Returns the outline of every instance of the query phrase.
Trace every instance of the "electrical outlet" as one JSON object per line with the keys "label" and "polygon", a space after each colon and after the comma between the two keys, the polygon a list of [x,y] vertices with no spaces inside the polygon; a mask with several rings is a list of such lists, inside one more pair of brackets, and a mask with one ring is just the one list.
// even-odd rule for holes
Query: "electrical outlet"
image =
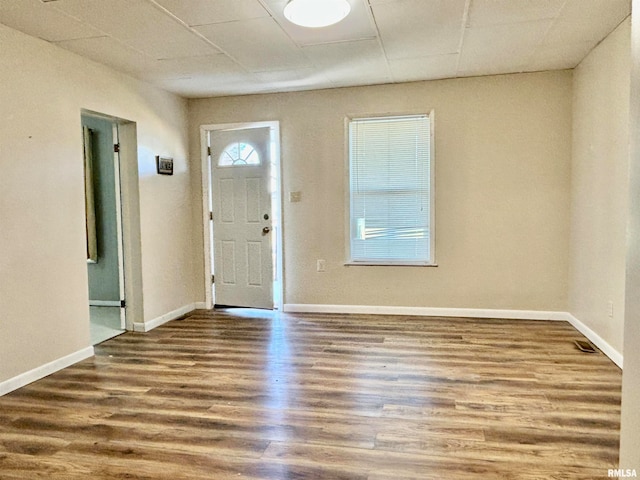
{"label": "electrical outlet", "polygon": [[325,272],[326,270],[326,261],[323,259],[318,259],[317,262],[317,272]]}
{"label": "electrical outlet", "polygon": [[609,317],[612,319],[614,311],[613,313],[614,308],[613,301],[609,300],[607,306],[607,312]]}

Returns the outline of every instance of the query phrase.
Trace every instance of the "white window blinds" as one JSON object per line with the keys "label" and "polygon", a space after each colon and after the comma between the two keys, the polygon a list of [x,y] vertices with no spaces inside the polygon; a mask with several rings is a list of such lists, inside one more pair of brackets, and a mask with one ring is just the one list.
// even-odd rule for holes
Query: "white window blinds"
{"label": "white window blinds", "polygon": [[352,263],[395,264],[433,264],[431,212],[431,128],[429,115],[354,119],[349,122],[350,202],[350,259]]}

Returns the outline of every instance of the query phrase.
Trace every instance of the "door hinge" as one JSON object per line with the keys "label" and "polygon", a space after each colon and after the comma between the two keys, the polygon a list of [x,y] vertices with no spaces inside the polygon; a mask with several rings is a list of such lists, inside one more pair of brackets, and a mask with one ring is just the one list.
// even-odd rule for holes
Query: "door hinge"
{"label": "door hinge", "polygon": [[215,282],[215,275],[211,275],[211,283],[214,284]]}
{"label": "door hinge", "polygon": [[212,211],[211,210],[209,214],[209,218],[212,222],[214,220],[214,216]]}
{"label": "door hinge", "polygon": [[119,153],[120,151],[120,145],[118,144],[114,144],[114,151],[115,153]]}
{"label": "door hinge", "polygon": [[210,158],[211,156],[211,148],[209,145],[207,148],[207,154]]}

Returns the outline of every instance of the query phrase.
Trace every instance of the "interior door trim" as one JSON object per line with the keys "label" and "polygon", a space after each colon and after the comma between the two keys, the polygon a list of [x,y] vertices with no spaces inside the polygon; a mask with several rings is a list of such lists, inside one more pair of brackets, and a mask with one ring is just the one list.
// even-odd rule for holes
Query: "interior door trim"
{"label": "interior door trim", "polygon": [[237,130],[270,127],[273,147],[271,153],[271,167],[276,170],[270,173],[275,176],[275,197],[272,203],[272,212],[276,221],[273,225],[276,243],[276,260],[273,266],[275,270],[274,293],[274,310],[282,311],[285,293],[285,283],[283,261],[284,251],[283,247],[282,192],[281,158],[280,141],[280,121],[261,121],[256,122],[217,124],[200,125],[201,156],[202,208],[201,220],[203,231],[202,243],[204,256],[204,270],[203,280],[205,295],[205,308],[209,309],[213,308],[215,301],[212,290],[211,281],[213,270],[213,261],[211,253],[210,214],[210,207],[212,200],[212,195],[210,183],[211,173],[211,167],[208,138],[210,132],[214,132],[218,130]]}

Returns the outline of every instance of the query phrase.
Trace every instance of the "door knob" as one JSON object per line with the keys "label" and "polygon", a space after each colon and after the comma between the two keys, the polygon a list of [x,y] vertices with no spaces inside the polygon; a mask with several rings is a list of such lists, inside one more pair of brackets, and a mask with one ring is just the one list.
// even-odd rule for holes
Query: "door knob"
{"label": "door knob", "polygon": [[271,228],[267,226],[262,229],[262,234],[264,235],[268,234],[271,230]]}

